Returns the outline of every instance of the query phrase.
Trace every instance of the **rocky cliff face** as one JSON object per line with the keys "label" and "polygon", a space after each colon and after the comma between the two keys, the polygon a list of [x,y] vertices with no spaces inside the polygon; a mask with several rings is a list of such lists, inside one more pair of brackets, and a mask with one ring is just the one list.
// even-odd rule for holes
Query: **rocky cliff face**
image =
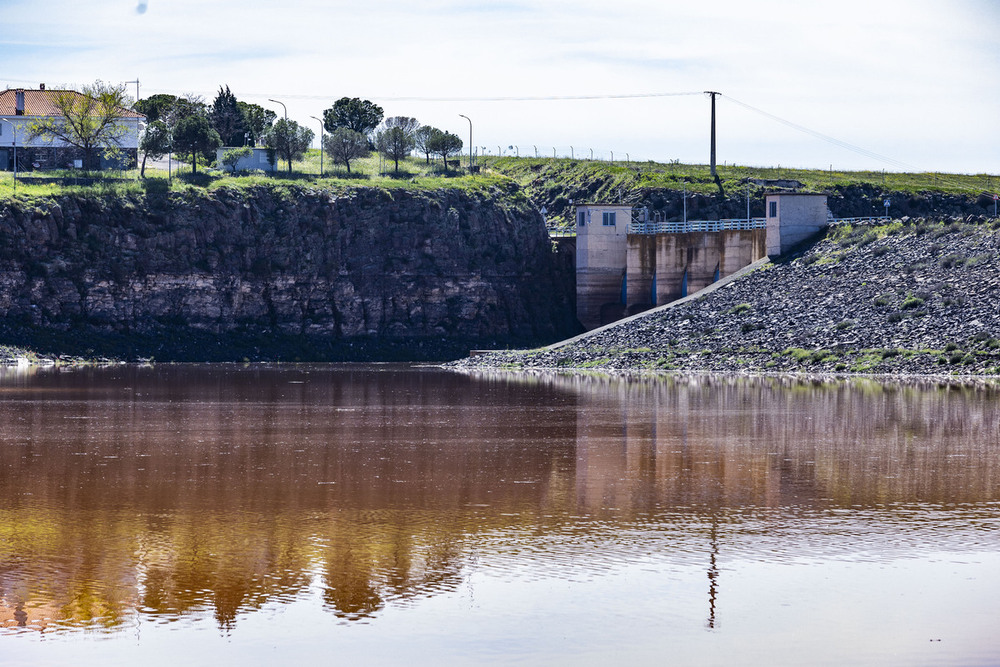
{"label": "rocky cliff face", "polygon": [[344,193],[277,187],[127,198],[73,197],[7,202],[0,209],[0,321],[9,343],[82,346],[101,352],[166,359],[285,358],[341,359],[383,357],[440,358],[481,345],[510,345],[559,340],[574,331],[572,275],[557,262],[540,216],[515,187],[498,186],[473,194],[456,190],[416,191],[360,188]]}

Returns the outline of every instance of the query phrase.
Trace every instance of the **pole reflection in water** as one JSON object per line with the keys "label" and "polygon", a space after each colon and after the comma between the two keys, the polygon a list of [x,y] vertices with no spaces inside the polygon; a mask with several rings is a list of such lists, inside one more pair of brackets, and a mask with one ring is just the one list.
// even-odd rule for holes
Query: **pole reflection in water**
{"label": "pole reflection in water", "polygon": [[[40,633],[72,647],[96,633],[106,639],[95,652],[137,659],[161,632],[181,636],[205,659],[219,636],[251,657],[261,644],[296,648],[298,659],[322,659],[335,632],[342,656],[398,658],[416,643],[447,662],[620,657],[643,663],[669,650],[676,662],[751,661],[755,649],[779,664],[806,660],[821,643],[839,645],[823,655],[855,663],[1000,660],[1000,649],[975,633],[1000,607],[975,596],[999,582],[988,555],[998,551],[1000,394],[994,387],[713,377],[599,378],[537,374],[471,374],[396,366],[210,366],[0,370],[0,632],[26,640],[15,645],[25,659],[54,656],[60,649],[27,641]],[[904,597],[916,590],[923,602],[890,612],[868,595],[888,582],[885,567],[901,579],[883,594]],[[926,645],[933,633],[952,633],[952,642],[932,654]],[[941,600],[960,601],[961,622],[945,616]],[[944,575],[950,588],[939,597],[925,586]]]}

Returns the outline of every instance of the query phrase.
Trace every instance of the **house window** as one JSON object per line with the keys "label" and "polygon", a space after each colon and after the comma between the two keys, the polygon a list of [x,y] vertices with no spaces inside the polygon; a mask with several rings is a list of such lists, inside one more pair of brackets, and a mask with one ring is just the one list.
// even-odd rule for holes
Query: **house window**
{"label": "house window", "polygon": [[577,214],[578,226],[582,227],[586,225],[586,212],[582,211],[578,211]]}
{"label": "house window", "polygon": [[603,212],[602,221],[603,226],[616,226],[616,212]]}
{"label": "house window", "polygon": [[777,201],[770,201],[769,206],[768,217],[773,218],[777,217]]}

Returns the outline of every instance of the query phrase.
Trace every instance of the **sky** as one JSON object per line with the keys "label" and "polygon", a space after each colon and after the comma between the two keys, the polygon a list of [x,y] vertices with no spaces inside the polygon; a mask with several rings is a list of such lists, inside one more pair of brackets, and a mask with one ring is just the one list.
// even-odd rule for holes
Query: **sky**
{"label": "sky", "polygon": [[139,79],[140,98],[157,93],[196,94],[209,103],[226,84],[237,97],[283,113],[319,133],[321,113],[342,96],[366,98],[382,106],[386,116],[405,115],[459,135],[469,147],[470,124],[476,152],[639,161],[709,163],[711,101],[704,91],[716,91],[718,164],[835,169],[1000,174],[1000,0],[839,0],[835,3],[780,0],[729,1],[571,0],[283,0],[100,0],[0,0],[0,88],[77,87],[99,80],[118,84]]}

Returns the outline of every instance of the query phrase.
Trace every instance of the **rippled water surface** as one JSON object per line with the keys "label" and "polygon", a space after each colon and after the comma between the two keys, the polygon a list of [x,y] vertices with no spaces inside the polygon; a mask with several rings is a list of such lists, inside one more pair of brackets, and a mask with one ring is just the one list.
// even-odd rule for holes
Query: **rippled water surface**
{"label": "rippled water surface", "polygon": [[0,663],[39,664],[576,664],[749,664],[996,665],[1000,654],[1000,392],[995,388],[851,381],[825,382],[711,377],[622,379],[516,374],[470,375],[406,366],[172,366],[0,371]]}

